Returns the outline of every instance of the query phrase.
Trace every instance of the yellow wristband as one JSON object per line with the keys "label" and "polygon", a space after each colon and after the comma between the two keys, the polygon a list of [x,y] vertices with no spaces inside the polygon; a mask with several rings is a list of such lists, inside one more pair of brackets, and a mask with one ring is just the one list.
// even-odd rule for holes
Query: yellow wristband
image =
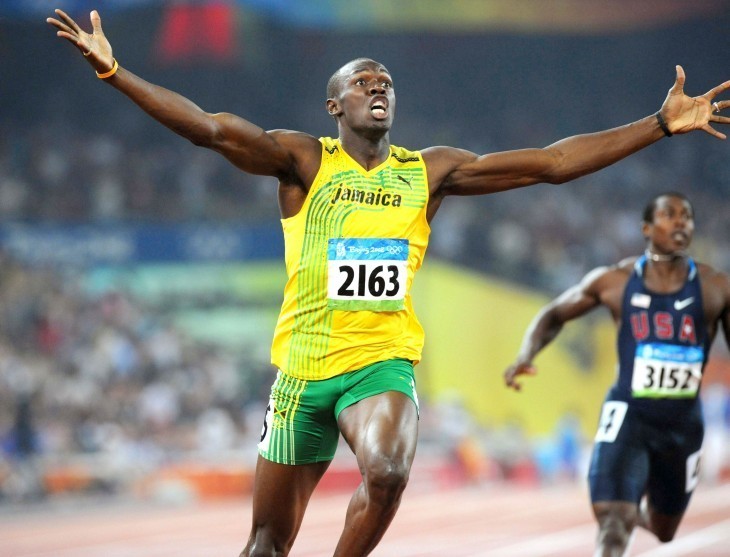
{"label": "yellow wristband", "polygon": [[104,73],[99,73],[97,70],[96,74],[98,78],[102,79],[106,79],[114,75],[117,71],[119,67],[118,63],[116,59],[114,59],[114,62],[112,68],[108,71]]}

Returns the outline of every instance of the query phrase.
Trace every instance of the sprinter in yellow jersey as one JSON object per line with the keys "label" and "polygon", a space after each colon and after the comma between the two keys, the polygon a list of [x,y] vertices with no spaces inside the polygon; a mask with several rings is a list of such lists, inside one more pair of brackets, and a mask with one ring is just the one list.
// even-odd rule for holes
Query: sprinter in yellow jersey
{"label": "sprinter in yellow jersey", "polygon": [[392,76],[382,64],[366,58],[354,60],[337,70],[328,82],[326,107],[337,123],[338,139],[318,139],[306,133],[284,130],[266,131],[248,121],[228,113],[209,114],[180,95],[143,80],[119,64],[103,32],[98,12],[91,12],[92,34],[86,33],[62,10],[47,21],[83,54],[101,80],[122,92],[159,122],[195,144],[217,151],[244,172],[276,177],[286,245],[287,286],[272,350],[272,361],[279,369],[263,428],[254,489],[252,529],[242,557],[283,557],[290,553],[310,496],[330,463],[340,434],[355,454],[363,479],[350,501],[343,530],[333,552],[336,557],[361,557],[375,549],[397,511],[415,454],[419,418],[412,366],[420,359],[424,334],[412,310],[409,289],[426,250],[430,222],[445,196],[482,195],[544,182],[561,183],[603,168],[667,136],[699,129],[725,140],[710,124],[730,122],[719,113],[730,101],[712,101],[730,85],[728,81],[693,99],[683,94],[684,72],[678,65],[676,80],[659,111],[631,124],[601,132],[570,137],[547,147],[481,155],[451,147],[430,147],[419,152],[393,147],[388,140],[396,105]]}

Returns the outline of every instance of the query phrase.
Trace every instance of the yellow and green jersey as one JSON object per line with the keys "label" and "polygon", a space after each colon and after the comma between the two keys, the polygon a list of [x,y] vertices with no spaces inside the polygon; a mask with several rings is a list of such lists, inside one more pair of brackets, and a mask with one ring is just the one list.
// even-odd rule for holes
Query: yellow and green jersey
{"label": "yellow and green jersey", "polygon": [[420,153],[391,145],[389,159],[368,172],[346,153],[337,139],[321,138],[322,148],[321,166],[300,212],[282,221],[285,243],[285,259],[288,279],[272,346],[272,363],[288,375],[305,380],[320,380],[358,369],[375,362],[395,358],[420,361],[424,332],[414,313],[409,293],[415,272],[420,268],[426,251],[430,229],[426,215],[429,192],[425,165]]}

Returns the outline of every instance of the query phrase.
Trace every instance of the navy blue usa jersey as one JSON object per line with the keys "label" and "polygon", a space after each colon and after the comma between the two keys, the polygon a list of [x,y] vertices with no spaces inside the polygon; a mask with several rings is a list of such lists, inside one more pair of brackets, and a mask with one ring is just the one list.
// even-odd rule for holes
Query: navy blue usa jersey
{"label": "navy blue usa jersey", "polygon": [[647,257],[642,255],[637,261],[625,288],[622,306],[622,320],[618,335],[619,370],[617,382],[612,391],[615,399],[624,400],[648,417],[652,415],[665,421],[680,420],[692,410],[697,411],[699,391],[710,345],[704,320],[699,274],[695,262],[690,258],[687,278],[681,289],[672,293],[662,294],[651,291],[643,284]]}

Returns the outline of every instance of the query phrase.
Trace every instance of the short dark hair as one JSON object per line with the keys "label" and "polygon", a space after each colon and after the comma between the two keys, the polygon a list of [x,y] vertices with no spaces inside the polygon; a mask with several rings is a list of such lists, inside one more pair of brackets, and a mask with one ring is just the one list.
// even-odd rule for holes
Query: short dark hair
{"label": "short dark hair", "polygon": [[642,214],[642,219],[645,224],[652,224],[654,221],[654,215],[658,204],[658,200],[664,197],[672,197],[680,199],[687,203],[689,205],[693,215],[694,215],[694,208],[691,202],[685,194],[677,191],[668,191],[655,196],[645,207]]}
{"label": "short dark hair", "polygon": [[332,99],[337,95],[342,77],[342,71],[347,67],[360,62],[375,63],[381,65],[387,73],[387,68],[386,68],[371,58],[365,57],[361,57],[349,61],[332,74],[328,81],[326,93],[327,95],[327,99]]}
{"label": "short dark hair", "polygon": [[339,88],[339,82],[341,78],[341,67],[329,78],[326,91],[327,99],[331,99],[335,97]]}

